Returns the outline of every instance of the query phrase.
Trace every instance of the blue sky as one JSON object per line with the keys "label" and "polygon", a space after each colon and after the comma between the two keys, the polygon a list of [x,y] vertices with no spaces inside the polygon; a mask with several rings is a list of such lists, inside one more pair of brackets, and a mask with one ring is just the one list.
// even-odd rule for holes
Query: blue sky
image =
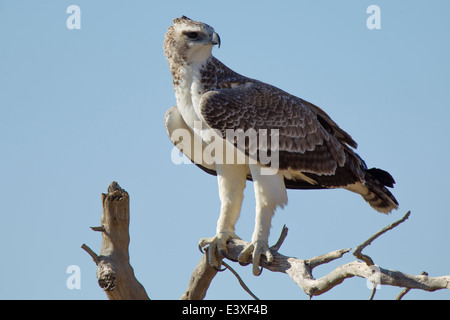
{"label": "blue sky", "polygon": [[[88,228],[100,224],[102,194],[113,179],[131,194],[130,257],[137,277],[152,299],[178,299],[186,289],[191,274],[201,257],[196,246],[200,238],[214,235],[219,208],[216,180],[192,165],[174,165],[170,158],[172,146],[166,134],[163,119],[166,110],[175,103],[170,74],[162,49],[164,34],[174,18],[184,15],[211,24],[222,39],[222,46],[212,54],[239,73],[270,83],[321,107],[359,143],[358,152],[368,164],[388,170],[397,181],[394,193],[400,204],[400,210],[388,216],[376,213],[357,195],[341,190],[313,191],[289,191],[289,205],[274,216],[270,242],[275,243],[284,223],[290,228],[289,234],[280,252],[286,255],[307,258],[342,248],[354,248],[381,228],[399,219],[410,209],[412,214],[409,220],[373,243],[365,252],[380,266],[413,274],[426,271],[432,276],[450,275],[448,185],[450,177],[448,139],[450,80],[449,3],[445,1],[228,1],[224,2],[204,1],[0,1],[0,237],[2,260],[0,267],[0,299],[106,299],[105,295],[97,285],[94,262],[80,247],[84,242],[98,253],[102,237]],[[288,276],[265,271],[260,277],[253,277],[250,267],[233,265],[256,295],[262,299],[308,299]],[[208,292],[207,299],[250,299],[229,271],[217,275]],[[353,278],[316,299],[366,299],[371,295],[364,279]],[[254,210],[253,186],[249,182],[236,234],[249,241],[253,230]],[[368,30],[366,8],[373,3],[381,7],[381,30]],[[81,8],[81,30],[68,30],[66,8],[74,3]],[[75,264],[81,269],[81,289],[68,289],[66,268]],[[450,299],[448,290],[431,293],[413,290],[404,299]],[[314,274],[318,277],[355,258],[348,254],[340,260],[316,269]],[[376,294],[377,299],[393,299],[402,289],[383,286]]]}

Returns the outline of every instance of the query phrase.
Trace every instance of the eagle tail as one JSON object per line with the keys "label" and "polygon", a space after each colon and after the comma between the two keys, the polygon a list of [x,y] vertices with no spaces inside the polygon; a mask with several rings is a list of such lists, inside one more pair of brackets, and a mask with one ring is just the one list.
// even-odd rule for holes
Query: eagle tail
{"label": "eagle tail", "polygon": [[393,195],[387,188],[388,187],[392,188],[396,182],[391,175],[387,172],[383,170],[376,168],[372,168],[370,169],[366,169],[365,174],[365,181],[364,185],[366,190],[363,190],[366,192],[359,192],[366,202],[368,202],[370,206],[379,212],[387,214],[393,210],[398,208],[398,203],[396,199]]}

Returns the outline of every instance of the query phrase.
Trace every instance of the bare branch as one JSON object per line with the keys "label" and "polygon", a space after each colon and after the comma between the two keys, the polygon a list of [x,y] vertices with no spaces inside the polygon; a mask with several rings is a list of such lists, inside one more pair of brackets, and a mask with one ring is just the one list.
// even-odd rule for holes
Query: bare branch
{"label": "bare branch", "polygon": [[99,258],[97,254],[90,248],[85,244],[84,244],[80,247],[84,250],[91,256],[93,260],[96,264],[97,266],[99,262]]}
{"label": "bare branch", "polygon": [[332,261],[340,258],[346,253],[350,251],[352,249],[348,248],[350,249],[342,249],[338,250],[328,253],[312,258],[306,260],[306,263],[312,268],[314,268],[319,265],[328,263]]}
{"label": "bare branch", "polygon": [[[410,288],[406,288],[402,290],[396,298],[395,300],[400,300],[412,289]],[[423,275],[429,276],[428,275],[428,273],[424,271],[420,274]]]}
{"label": "bare branch", "polygon": [[371,293],[371,297],[370,295],[369,300],[373,300],[377,289],[377,287],[378,286],[374,285],[372,290]]}
{"label": "bare branch", "polygon": [[[396,271],[385,269],[366,262],[355,261],[339,266],[328,274],[316,280],[313,275],[313,269],[318,266],[340,258],[351,249],[341,249],[305,260],[292,257],[285,256],[277,252],[273,252],[273,262],[269,264],[263,256],[261,259],[259,266],[273,272],[279,272],[288,274],[297,285],[310,297],[319,295],[324,293],[343,282],[344,280],[355,276],[367,279],[374,283],[374,289],[370,297],[372,300],[375,294],[377,285],[386,285],[433,291],[441,289],[450,289],[450,276],[434,277],[429,277],[426,275],[411,275]],[[237,239],[233,239],[227,243],[227,258],[232,261],[236,261],[239,255],[242,251],[249,243],[243,240]],[[361,251],[378,237],[403,222],[410,216],[409,211],[402,219],[384,228],[371,237],[355,250],[360,257],[363,256]],[[201,264],[208,264],[203,255]],[[280,239],[284,240],[286,235],[283,231]],[[273,248],[277,248],[277,245],[283,242],[279,240]],[[213,280],[210,277],[208,284]]]}
{"label": "bare branch", "polygon": [[242,288],[250,295],[256,300],[259,300],[259,298],[255,295],[253,293],[244,282],[237,272],[229,265],[226,262],[222,261],[222,264],[229,270],[233,273],[233,274],[238,280]]}
{"label": "bare branch", "polygon": [[278,251],[283,243],[288,234],[288,229],[285,224],[282,229],[282,231],[278,240],[275,245],[270,248],[273,251]]}
{"label": "bare branch", "polygon": [[408,219],[410,215],[411,211],[408,211],[403,218],[397,221],[382,229],[376,233],[363,243],[355,248],[353,255],[359,259],[365,262],[369,266],[375,265],[372,259],[368,256],[362,254],[362,250],[369,245],[376,239],[383,234],[390,230],[391,230]]}
{"label": "bare branch", "polygon": [[102,232],[106,231],[105,230],[104,226],[98,226],[96,227],[90,227],[93,231]]}

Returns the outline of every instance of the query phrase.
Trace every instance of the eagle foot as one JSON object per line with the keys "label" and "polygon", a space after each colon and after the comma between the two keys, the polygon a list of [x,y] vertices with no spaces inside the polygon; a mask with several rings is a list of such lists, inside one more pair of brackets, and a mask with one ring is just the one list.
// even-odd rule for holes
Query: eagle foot
{"label": "eagle foot", "polygon": [[262,255],[265,255],[267,262],[270,263],[273,261],[273,256],[268,245],[268,242],[263,240],[254,241],[246,247],[244,249],[240,254],[238,258],[239,263],[247,263],[251,255],[252,259],[253,267],[252,271],[255,276],[259,276],[262,272],[262,268],[259,270],[259,265]]}
{"label": "eagle foot", "polygon": [[201,238],[199,242],[199,248],[201,252],[203,252],[202,248],[208,245],[207,256],[207,260],[209,265],[215,269],[219,271],[220,269],[220,264],[216,256],[222,256],[233,261],[236,261],[230,257],[227,252],[227,242],[231,239],[242,239],[232,232],[220,232],[213,237],[207,238]]}

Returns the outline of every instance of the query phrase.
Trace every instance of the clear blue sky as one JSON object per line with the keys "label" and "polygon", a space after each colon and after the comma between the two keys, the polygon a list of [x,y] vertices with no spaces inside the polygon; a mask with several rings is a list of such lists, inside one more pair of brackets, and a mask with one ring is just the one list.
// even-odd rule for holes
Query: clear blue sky
{"label": "clear blue sky", "polygon": [[[448,205],[449,165],[450,82],[449,1],[439,1],[200,1],[7,1],[0,2],[0,237],[2,256],[0,266],[0,299],[106,299],[96,282],[94,262],[80,247],[83,242],[99,253],[101,236],[88,228],[100,224],[101,196],[111,181],[116,180],[131,195],[131,261],[138,279],[153,299],[178,299],[186,289],[191,273],[202,256],[196,247],[200,237],[214,236],[219,209],[216,179],[192,165],[173,165],[170,157],[172,146],[166,134],[163,119],[166,110],[175,103],[170,74],[162,49],[164,34],[174,18],[184,15],[211,24],[221,36],[222,46],[212,53],[233,69],[245,75],[270,83],[320,106],[359,143],[358,152],[368,164],[388,170],[397,181],[394,191],[401,208],[389,217],[375,212],[359,196],[342,190],[320,191],[289,191],[289,205],[275,215],[270,242],[275,243],[284,223],[291,229],[280,253],[301,258],[307,258],[342,248],[354,248],[382,227],[400,219],[409,209],[413,213],[408,221],[373,243],[366,251],[379,266],[414,274],[426,271],[432,276],[450,275],[450,210]],[[251,268],[234,265],[250,288],[262,299],[308,299],[288,276],[265,271],[260,277],[251,276]],[[208,292],[207,299],[250,299],[229,271],[218,274]],[[364,279],[352,278],[330,292],[314,299],[366,299],[371,295]],[[249,240],[253,230],[254,210],[253,187],[249,182],[236,234]],[[66,26],[67,6],[77,4],[81,10],[81,30],[69,30]],[[381,30],[368,30],[366,9],[371,3],[381,7]],[[81,269],[81,289],[68,290],[66,268],[75,264]],[[412,290],[405,299],[450,299],[449,291],[430,293]],[[355,258],[349,254],[339,261],[315,270],[318,277]],[[381,287],[375,298],[393,299],[401,288]]]}

